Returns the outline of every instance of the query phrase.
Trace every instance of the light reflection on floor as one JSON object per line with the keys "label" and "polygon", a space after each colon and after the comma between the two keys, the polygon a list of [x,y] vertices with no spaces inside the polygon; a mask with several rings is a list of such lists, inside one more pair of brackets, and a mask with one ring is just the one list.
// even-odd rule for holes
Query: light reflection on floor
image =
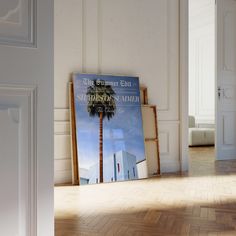
{"label": "light reflection on floor", "polygon": [[[160,235],[220,235],[231,236],[236,235],[236,161],[214,163],[212,157],[213,149],[203,149],[201,153],[201,158],[197,159],[197,155],[193,150],[191,162],[192,164],[189,176],[167,175],[161,177],[135,181],[75,187],[73,186],[55,187],[55,194],[56,236],[67,235],[123,235]],[[206,170],[210,168],[209,174]]]}

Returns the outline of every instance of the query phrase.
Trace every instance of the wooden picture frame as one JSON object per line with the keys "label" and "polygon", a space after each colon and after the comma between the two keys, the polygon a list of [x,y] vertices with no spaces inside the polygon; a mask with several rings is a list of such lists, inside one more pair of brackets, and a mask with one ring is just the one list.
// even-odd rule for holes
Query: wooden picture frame
{"label": "wooden picture frame", "polygon": [[71,153],[72,171],[72,184],[74,185],[78,185],[80,184],[79,171],[79,167],[77,150],[76,131],[75,113],[74,102],[74,97],[73,84],[71,81],[69,84],[69,93],[70,119],[70,124],[71,142]]}
{"label": "wooden picture frame", "polygon": [[140,94],[141,104],[147,105],[148,103],[148,95],[147,88],[146,87],[141,85],[140,88]]}
{"label": "wooden picture frame", "polygon": [[[142,105],[143,126],[144,131],[145,143],[146,153],[147,157],[147,161],[148,171],[150,176],[156,175],[160,175],[161,174],[160,167],[160,158],[159,143],[158,130],[158,126],[157,111],[156,106],[152,105]],[[152,150],[154,149],[156,150],[155,155],[154,154]],[[148,146],[152,146],[151,150],[149,150]],[[156,166],[156,171],[154,170],[154,166]]]}

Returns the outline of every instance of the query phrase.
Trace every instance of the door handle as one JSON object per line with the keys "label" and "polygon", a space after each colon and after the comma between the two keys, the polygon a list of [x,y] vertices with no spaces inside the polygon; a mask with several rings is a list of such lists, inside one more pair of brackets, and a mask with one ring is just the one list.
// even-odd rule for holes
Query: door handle
{"label": "door handle", "polygon": [[221,89],[222,88],[218,87],[218,99],[220,99],[221,95]]}

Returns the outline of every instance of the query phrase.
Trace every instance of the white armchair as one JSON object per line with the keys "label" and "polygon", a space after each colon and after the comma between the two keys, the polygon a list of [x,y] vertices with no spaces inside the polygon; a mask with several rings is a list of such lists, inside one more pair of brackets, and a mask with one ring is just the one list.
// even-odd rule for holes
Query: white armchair
{"label": "white armchair", "polygon": [[191,116],[189,116],[189,146],[201,146],[214,145],[215,141],[215,129],[213,128],[200,128],[196,127],[195,121],[195,117]]}

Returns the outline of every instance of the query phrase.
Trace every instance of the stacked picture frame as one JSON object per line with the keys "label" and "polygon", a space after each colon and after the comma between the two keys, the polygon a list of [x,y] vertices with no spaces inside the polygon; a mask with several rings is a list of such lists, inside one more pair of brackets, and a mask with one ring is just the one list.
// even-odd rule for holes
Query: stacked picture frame
{"label": "stacked picture frame", "polygon": [[160,153],[158,131],[158,126],[157,109],[155,105],[152,105],[148,104],[148,92],[146,87],[145,86],[141,86],[140,91],[142,107],[142,112],[143,124],[145,143],[145,149],[147,161],[148,177],[157,176],[161,174],[160,163]]}
{"label": "stacked picture frame", "polygon": [[[142,116],[143,122],[143,126],[145,146],[145,152],[147,163],[148,177],[152,177],[157,176],[161,174],[160,167],[160,156],[159,145],[157,115],[157,111],[156,106],[148,104],[148,92],[146,86],[140,86],[140,95]],[[70,119],[71,147],[72,179],[72,185],[80,185],[80,178],[78,158],[77,148],[76,131],[75,109],[74,104],[74,93],[73,84],[71,81],[69,84],[69,101]]]}

